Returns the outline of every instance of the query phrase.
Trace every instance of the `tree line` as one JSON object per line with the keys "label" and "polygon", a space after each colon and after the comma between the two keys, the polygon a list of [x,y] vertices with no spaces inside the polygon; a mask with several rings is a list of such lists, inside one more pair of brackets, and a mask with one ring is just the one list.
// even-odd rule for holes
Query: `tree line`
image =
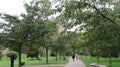
{"label": "tree line", "polygon": [[[56,57],[56,61],[58,57],[57,58],[58,53],[59,53],[63,55],[69,55],[74,52],[74,53],[78,53],[84,55],[88,55],[97,57],[97,61],[99,61],[99,57],[109,57],[109,62],[111,67],[112,67],[112,57],[118,57],[120,53],[119,54],[120,44],[120,23],[119,25],[120,19],[120,14],[119,16],[120,9],[119,5],[120,1],[118,0],[93,0],[78,0],[80,1],[74,0],[58,0],[59,4],[57,5],[55,9],[52,9],[52,4],[57,2],[58,1],[40,0],[34,0],[30,2],[30,4],[25,3],[24,6],[26,10],[27,14],[22,14],[19,16],[12,15],[6,14],[0,14],[0,18],[4,20],[4,21],[9,23],[0,23],[0,29],[4,29],[3,30],[0,34],[0,42],[2,46],[7,47],[14,50],[18,52],[19,56],[19,62],[18,67],[21,67],[20,62],[21,64],[21,55],[23,48],[27,48],[28,49],[32,47],[36,47],[37,50],[39,46],[40,47],[44,47],[46,51],[46,63],[48,63],[48,50],[50,49],[54,51],[55,51]],[[53,21],[51,21],[47,18],[50,16],[59,13],[61,14]],[[67,30],[74,27],[74,26],[78,26],[79,24],[79,27],[73,32],[68,32]],[[61,32],[57,31],[59,30],[61,26],[65,29]]]}

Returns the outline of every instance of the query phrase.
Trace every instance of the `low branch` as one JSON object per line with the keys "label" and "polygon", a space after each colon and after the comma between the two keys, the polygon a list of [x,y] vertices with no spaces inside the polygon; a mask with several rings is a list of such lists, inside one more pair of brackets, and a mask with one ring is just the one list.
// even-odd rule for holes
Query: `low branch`
{"label": "low branch", "polygon": [[101,13],[99,9],[95,6],[93,6],[94,9],[99,12],[100,15],[104,18],[108,20],[114,24],[117,25],[117,23],[115,22],[110,18]]}
{"label": "low branch", "polygon": [[91,7],[97,11],[98,11],[101,16],[109,21],[114,24],[117,25],[117,23],[110,18],[106,16],[102,13],[100,11],[94,4],[94,6],[89,4],[90,3],[84,3],[87,5]]}

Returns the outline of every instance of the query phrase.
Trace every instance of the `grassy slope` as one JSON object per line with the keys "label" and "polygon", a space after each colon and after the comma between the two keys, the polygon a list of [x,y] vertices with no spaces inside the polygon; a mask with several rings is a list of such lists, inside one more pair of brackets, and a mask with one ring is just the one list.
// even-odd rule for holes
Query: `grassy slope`
{"label": "grassy slope", "polygon": [[[80,56],[80,57],[87,66],[88,67],[89,67],[90,62],[91,63],[95,63],[103,65],[106,65],[108,67],[109,65],[109,59],[107,58],[100,58],[100,60],[101,61],[97,62],[95,56],[91,61],[91,59],[88,55],[87,57],[83,56]],[[113,67],[120,67],[120,58],[112,58]]]}
{"label": "grassy slope", "polygon": [[[45,61],[46,63],[44,56],[41,61],[34,59],[27,59],[25,55],[22,55],[22,61],[25,62],[25,65],[28,66],[38,65],[45,64]],[[52,64],[66,64],[67,62],[68,61],[63,61],[63,59],[59,59],[58,61],[55,61],[55,57],[49,57],[49,63]],[[2,60],[0,62],[0,67],[10,67],[10,62],[9,58],[2,58]],[[18,60],[15,60],[15,67],[17,67],[18,63]],[[58,67],[59,67],[59,66],[58,65]]]}

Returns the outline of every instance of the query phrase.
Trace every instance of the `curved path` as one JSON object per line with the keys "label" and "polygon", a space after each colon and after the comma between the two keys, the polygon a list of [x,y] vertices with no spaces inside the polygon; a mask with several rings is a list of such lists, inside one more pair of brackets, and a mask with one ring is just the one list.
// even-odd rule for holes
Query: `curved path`
{"label": "curved path", "polygon": [[49,64],[45,65],[41,65],[29,66],[22,66],[25,67],[58,67],[56,66],[64,67],[66,65],[64,64]]}
{"label": "curved path", "polygon": [[86,67],[86,66],[81,60],[77,60],[73,61],[72,58],[70,58],[68,64],[64,67]]}
{"label": "curved path", "polygon": [[67,67],[86,67],[86,66],[81,60],[77,60],[73,61],[72,58],[70,58],[68,63],[66,64],[54,64],[42,65],[30,66],[22,66],[25,67],[49,67],[50,65],[50,67],[54,66]]}

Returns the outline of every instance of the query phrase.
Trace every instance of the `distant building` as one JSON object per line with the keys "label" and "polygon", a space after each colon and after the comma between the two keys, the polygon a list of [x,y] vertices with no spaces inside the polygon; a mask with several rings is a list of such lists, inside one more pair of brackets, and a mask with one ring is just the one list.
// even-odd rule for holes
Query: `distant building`
{"label": "distant building", "polygon": [[2,55],[5,56],[6,56],[6,55],[9,50],[9,48],[6,48],[2,49]]}

